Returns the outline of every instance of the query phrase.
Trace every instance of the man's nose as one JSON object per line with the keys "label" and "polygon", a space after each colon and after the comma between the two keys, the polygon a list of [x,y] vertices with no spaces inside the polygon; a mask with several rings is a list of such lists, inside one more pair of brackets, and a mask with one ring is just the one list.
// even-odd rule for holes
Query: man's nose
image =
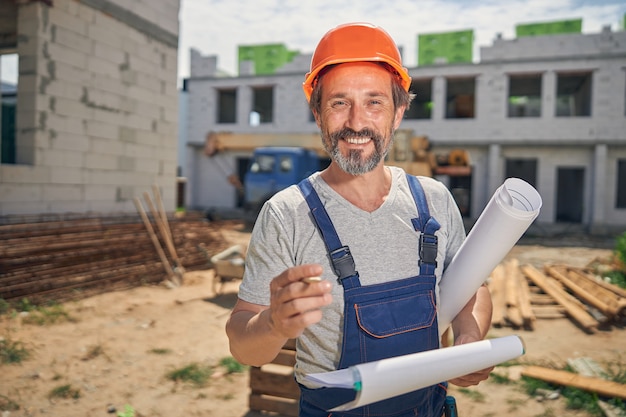
{"label": "man's nose", "polygon": [[346,126],[358,132],[368,125],[369,119],[367,115],[367,111],[365,107],[361,105],[353,104],[350,108],[348,119],[346,122]]}

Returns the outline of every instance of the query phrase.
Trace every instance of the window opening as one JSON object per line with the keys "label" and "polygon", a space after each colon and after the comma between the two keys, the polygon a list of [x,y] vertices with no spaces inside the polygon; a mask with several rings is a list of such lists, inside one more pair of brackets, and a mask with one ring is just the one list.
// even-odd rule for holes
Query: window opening
{"label": "window opening", "polygon": [[447,79],[446,92],[446,119],[465,118],[475,118],[475,78],[460,78],[458,79]]}
{"label": "window opening", "polygon": [[556,112],[556,116],[561,117],[591,116],[591,100],[592,80],[591,73],[586,73],[582,74],[557,74],[557,89]]}
{"label": "window opening", "polygon": [[225,90],[218,90],[218,112],[217,123],[236,123],[237,92],[236,89],[229,89]]}
{"label": "window opening", "polygon": [[535,75],[513,75],[509,76],[508,109],[508,117],[541,117],[541,101],[542,79],[540,74]]}
{"label": "window opening", "polygon": [[18,54],[2,54],[0,57],[0,106],[1,110],[0,119],[0,163],[5,164],[16,164],[16,118],[17,96],[18,74]]}
{"label": "window opening", "polygon": [[405,113],[405,119],[431,119],[432,115],[432,79],[426,80],[414,80],[411,85],[410,91],[416,95],[409,108]]}
{"label": "window opening", "polygon": [[274,87],[258,87],[253,89],[253,104],[252,102],[253,112],[258,113],[259,117],[259,123],[273,123],[273,93]]}

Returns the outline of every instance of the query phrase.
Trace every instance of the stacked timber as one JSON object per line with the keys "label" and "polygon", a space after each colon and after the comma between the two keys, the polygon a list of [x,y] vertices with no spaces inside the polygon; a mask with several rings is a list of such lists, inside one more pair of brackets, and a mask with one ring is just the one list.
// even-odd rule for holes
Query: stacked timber
{"label": "stacked timber", "polygon": [[279,415],[298,417],[300,391],[299,387],[294,378],[295,352],[296,348],[295,343],[295,339],[290,339],[283,347],[280,353],[271,363],[258,367],[251,367],[249,383],[250,387],[249,404],[249,408],[254,411],[278,413]]}
{"label": "stacked timber", "polygon": [[589,269],[562,265],[544,265],[543,270],[530,265],[520,265],[515,258],[499,264],[491,274],[488,285],[492,294],[494,307],[492,323],[495,327],[508,326],[533,330],[535,319],[546,319],[568,317],[579,327],[589,333],[593,333],[600,327],[623,321],[626,317],[626,290],[608,283],[597,277]]}
{"label": "stacked timber", "polygon": [[[0,225],[0,299],[15,300],[26,298],[35,303],[50,301],[60,302],[84,297],[107,291],[125,289],[152,283],[159,283],[165,279],[167,269],[158,255],[142,220],[136,215],[122,215],[118,216],[62,219],[47,221],[37,221],[33,218],[26,222],[15,221]],[[216,253],[229,246],[221,237],[219,224],[209,223],[198,214],[188,214],[181,218],[171,216],[170,225],[173,240],[180,262],[186,270],[206,269],[208,264],[206,252]],[[161,243],[165,248],[165,243],[160,236]],[[204,251],[198,248],[204,244]]]}

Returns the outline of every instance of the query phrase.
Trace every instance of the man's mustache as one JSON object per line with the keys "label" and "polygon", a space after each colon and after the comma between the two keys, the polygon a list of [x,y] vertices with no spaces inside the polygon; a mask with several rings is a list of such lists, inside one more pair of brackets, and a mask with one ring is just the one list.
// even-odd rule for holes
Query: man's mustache
{"label": "man's mustache", "polygon": [[375,132],[371,129],[367,128],[361,129],[360,131],[356,131],[350,128],[343,128],[331,133],[329,136],[333,143],[337,143],[340,139],[351,138],[361,138],[365,137],[370,138],[376,142],[382,141],[382,137]]}

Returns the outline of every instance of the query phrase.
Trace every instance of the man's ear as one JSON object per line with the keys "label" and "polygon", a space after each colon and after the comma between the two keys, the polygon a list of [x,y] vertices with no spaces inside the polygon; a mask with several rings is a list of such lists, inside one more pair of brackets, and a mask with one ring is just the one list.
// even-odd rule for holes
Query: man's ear
{"label": "man's ear", "polygon": [[320,119],[319,113],[317,111],[313,110],[312,109],[312,113],[315,119],[316,125],[319,127],[317,128],[321,128]]}
{"label": "man's ear", "polygon": [[394,131],[398,129],[403,119],[404,114],[406,110],[406,106],[402,106],[398,107],[395,112],[394,129]]}

